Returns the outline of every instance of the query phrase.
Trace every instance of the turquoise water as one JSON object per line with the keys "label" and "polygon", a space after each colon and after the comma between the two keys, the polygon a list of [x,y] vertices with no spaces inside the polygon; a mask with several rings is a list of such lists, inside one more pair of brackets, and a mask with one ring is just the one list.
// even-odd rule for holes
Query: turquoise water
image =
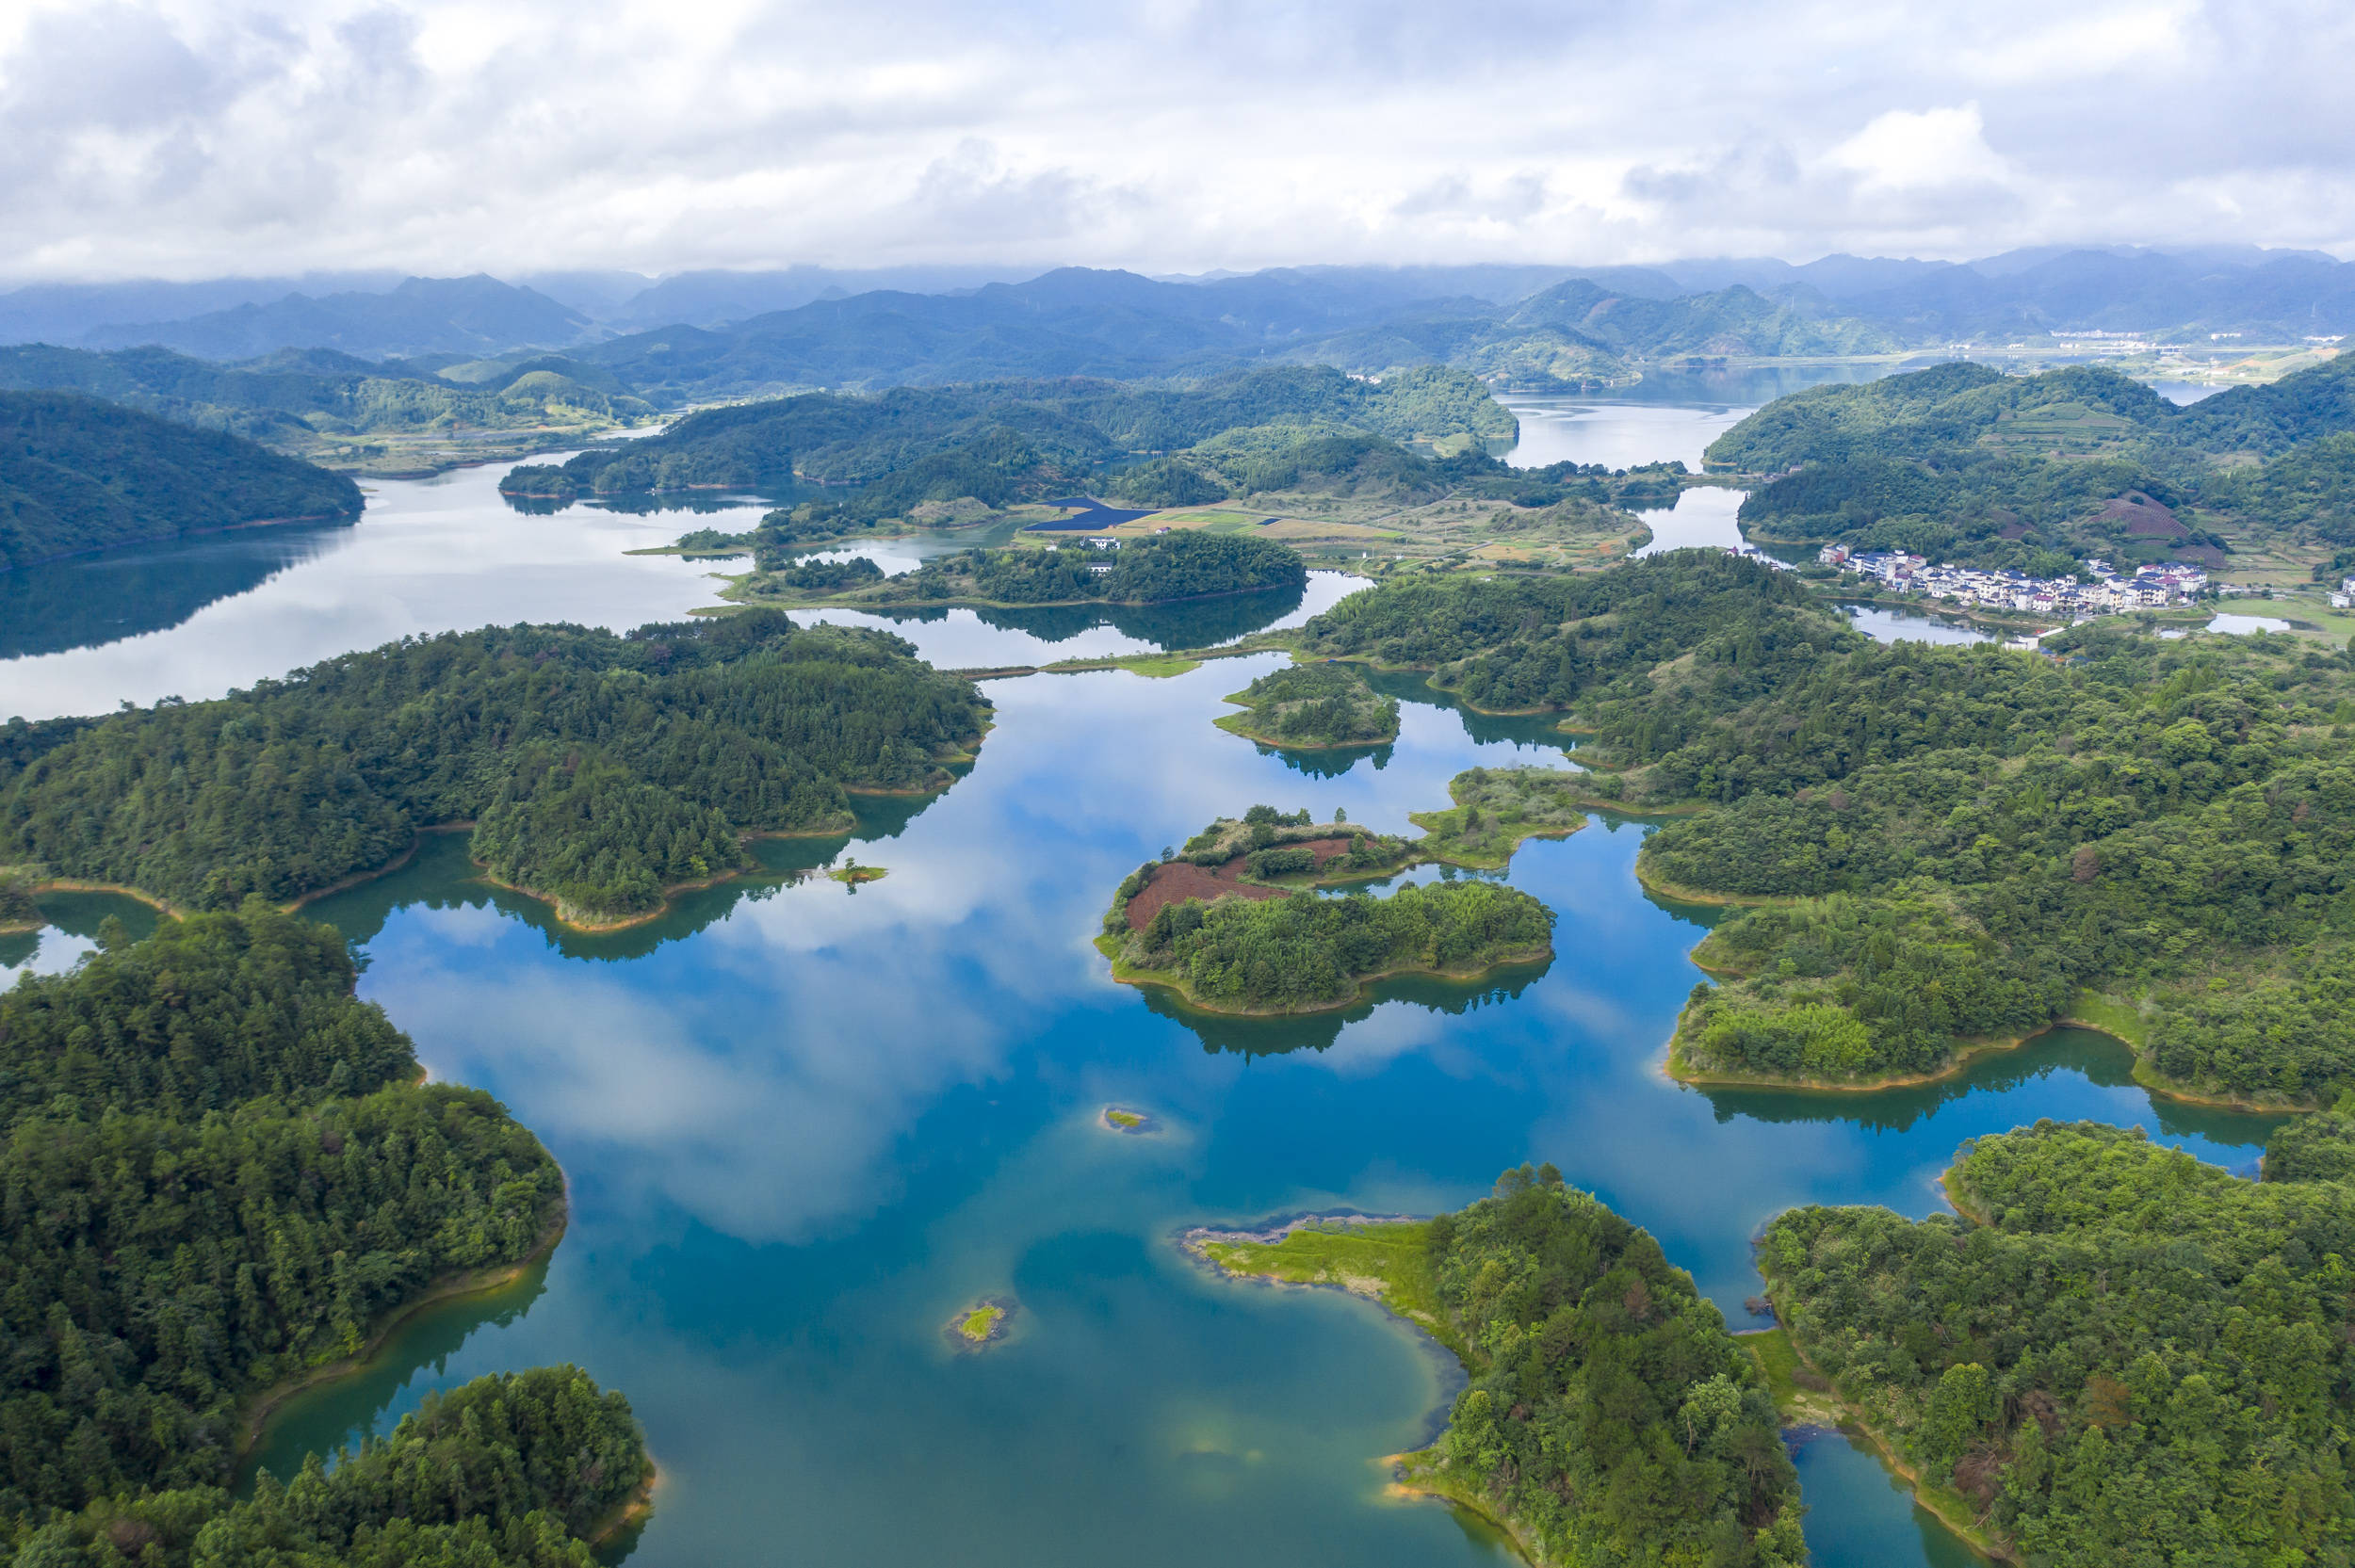
{"label": "turquoise water", "polygon": [[[1365,1301],[1210,1279],[1170,1244],[1180,1228],[1324,1208],[1428,1212],[1478,1198],[1502,1167],[1545,1158],[1651,1231],[1740,1327],[1758,1285],[1749,1238],[1791,1204],[1869,1202],[1926,1215],[1958,1141],[2048,1116],[2127,1123],[2233,1170],[2250,1169],[2271,1120],[2152,1104],[2113,1042],[2065,1030],[1939,1085],[1865,1096],[1686,1090],[1661,1074],[1662,1048],[1697,972],[1685,956],[1712,915],[1648,898],[1631,871],[1646,825],[1601,818],[1570,838],[1525,845],[1507,875],[1559,912],[1555,958],[1477,985],[1396,984],[1348,1012],[1281,1023],[1206,1020],[1112,979],[1090,941],[1116,881],[1209,819],[1260,800],[1402,832],[1464,766],[1562,757],[1544,720],[1468,716],[1407,676],[1384,681],[1406,702],[1397,742],[1365,753],[1280,753],[1212,729],[1220,698],[1277,661],[1258,655],[1157,681],[1117,671],[990,682],[999,719],[971,771],[941,798],[873,803],[854,836],[764,844],[762,877],[690,895],[661,922],[599,938],[560,932],[541,906],[471,881],[461,838],[436,837],[401,871],[312,907],[359,944],[364,994],[384,1006],[437,1076],[488,1087],[541,1135],[569,1173],[574,1222],[550,1262],[505,1293],[438,1306],[401,1330],[374,1371],[300,1400],[270,1431],[262,1460],[276,1471],[391,1423],[428,1392],[497,1369],[571,1360],[631,1396],[665,1475],[656,1511],[626,1555],[643,1568],[750,1560],[831,1564],[1294,1561],[1435,1565],[1502,1561],[1494,1538],[1437,1506],[1386,1500],[1379,1457],[1427,1440],[1457,1378],[1451,1362]],[[1842,1436],[1796,1439],[1816,1561],[1830,1568],[1948,1567],[1968,1556]],[[1120,628],[995,625],[976,617],[904,627],[948,663],[1017,663]],[[50,931],[0,940],[0,971],[70,964],[109,909],[144,929],[147,912],[116,899],[53,898]],[[1020,1302],[1009,1341],[978,1356],[952,1353],[943,1325],[983,1295]],[[846,851],[891,875],[856,890],[796,874]],[[1125,1138],[1096,1123],[1108,1102],[1149,1111],[1158,1130]],[[0,698],[41,695],[0,667]]]}
{"label": "turquoise water", "polygon": [[[2049,1115],[2124,1121],[2236,1169],[2253,1160],[2266,1120],[2159,1109],[2127,1078],[2125,1053],[2087,1035],[2056,1035],[1946,1085],[1863,1097],[1684,1090],[1658,1071],[1704,916],[1648,899],[1631,875],[1642,824],[1606,822],[1521,849],[1509,875],[1561,913],[1552,963],[1473,987],[1400,987],[1351,1016],[1244,1028],[1195,1023],[1110,978],[1088,940],[1118,877],[1214,815],[1262,800],[1399,830],[1469,764],[1560,757],[1536,720],[1472,719],[1421,692],[1388,755],[1322,778],[1208,722],[1262,657],[1156,682],[1119,672],[992,682],[999,720],[968,777],[931,802],[894,802],[855,838],[785,845],[767,881],[695,895],[665,922],[602,939],[554,934],[538,906],[473,883],[454,837],[388,878],[314,907],[364,946],[364,991],[412,1033],[435,1075],[489,1087],[544,1137],[571,1176],[575,1223],[548,1268],[507,1296],[443,1307],[410,1328],[377,1371],[298,1405],[264,1455],[273,1469],[390,1422],[430,1389],[497,1368],[570,1359],[631,1395],[667,1479],[632,1563],[707,1563],[775,1541],[807,1562],[1205,1560],[1474,1563],[1498,1550],[1436,1507],[1384,1501],[1377,1457],[1422,1442],[1450,1384],[1440,1358],[1366,1302],[1207,1279],[1169,1244],[1181,1226],[1331,1207],[1427,1212],[1477,1198],[1502,1166],[1543,1158],[1652,1230],[1739,1325],[1757,1285],[1748,1238],[1794,1202],[1880,1202],[1914,1215],[1939,1206],[1934,1180],[1961,1139]],[[1800,1448],[1823,1564],[1950,1562],[1873,1462],[1833,1435]],[[1013,1339],[977,1357],[951,1353],[942,1325],[984,1294],[1021,1302]],[[845,847],[891,876],[855,891],[789,873]],[[1147,1109],[1162,1130],[1129,1139],[1094,1124],[1107,1102]]]}

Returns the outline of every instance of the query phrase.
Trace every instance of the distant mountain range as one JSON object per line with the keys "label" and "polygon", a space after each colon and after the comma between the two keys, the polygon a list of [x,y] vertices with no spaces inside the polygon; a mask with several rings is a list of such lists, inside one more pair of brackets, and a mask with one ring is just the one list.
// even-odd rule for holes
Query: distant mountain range
{"label": "distant mountain range", "polygon": [[809,386],[842,388],[1058,376],[1153,377],[1269,361],[1326,363],[1363,373],[1420,363],[1449,364],[1515,387],[1568,387],[1625,380],[1647,360],[1889,352],[1957,343],[2051,342],[2052,331],[2132,331],[2193,339],[2219,331],[2274,343],[2355,332],[2355,266],[2312,251],[2107,249],[2025,250],[1965,264],[1834,256],[1803,265],[1759,259],[1690,260],[1646,267],[1315,267],[1175,280],[1069,267],[1032,276],[976,267],[686,272],[656,282],[627,271],[547,272],[513,282],[354,275],[184,283],[38,285],[0,296],[0,340],[110,350],[154,345],[210,361],[245,362],[288,350],[330,349],[367,361],[482,360],[555,348],[658,403]]}

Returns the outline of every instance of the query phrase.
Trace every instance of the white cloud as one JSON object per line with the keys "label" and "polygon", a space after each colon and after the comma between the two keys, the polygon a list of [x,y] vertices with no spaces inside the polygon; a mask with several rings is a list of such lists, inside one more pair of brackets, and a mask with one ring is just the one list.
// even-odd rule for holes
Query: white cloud
{"label": "white cloud", "polygon": [[1829,151],[1826,163],[1858,174],[1863,191],[1942,189],[1977,185],[2004,185],[2011,170],[1986,142],[1980,107],[1975,104],[1920,111],[1891,110],[1876,117],[1860,131]]}
{"label": "white cloud", "polygon": [[799,0],[679,8],[648,0],[22,0],[0,29],[0,277],[256,272],[365,265],[433,271],[951,261],[1129,266],[1155,271],[1319,261],[1640,260],[1725,251],[1974,252],[2055,239],[2225,239],[2355,246],[2355,99],[2338,79],[2355,48],[2355,9],[2320,0],[2118,5],[2071,15],[2022,0],[1871,11],[1818,0],[1608,10],[1490,0],[1445,11],[1395,0],[1245,6],[1232,0],[1031,1],[985,10],[922,0],[884,11]]}

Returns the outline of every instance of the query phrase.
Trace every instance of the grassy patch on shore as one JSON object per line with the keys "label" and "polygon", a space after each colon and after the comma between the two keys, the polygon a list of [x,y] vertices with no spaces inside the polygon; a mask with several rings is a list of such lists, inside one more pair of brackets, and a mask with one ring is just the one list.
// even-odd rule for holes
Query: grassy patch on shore
{"label": "grassy patch on shore", "polygon": [[1803,1363],[1785,1328],[1777,1328],[1733,1334],[1735,1340],[1748,1350],[1757,1362],[1785,1425],[1839,1426],[1845,1417],[1844,1409],[1826,1380]]}
{"label": "grassy patch on shore", "polygon": [[1364,1222],[1339,1219],[1309,1221],[1273,1243],[1249,1239],[1204,1240],[1201,1254],[1230,1276],[1262,1278],[1285,1284],[1331,1286],[1373,1299],[1427,1332],[1470,1365],[1473,1352],[1454,1330],[1441,1302],[1430,1256],[1428,1221],[1393,1220]]}

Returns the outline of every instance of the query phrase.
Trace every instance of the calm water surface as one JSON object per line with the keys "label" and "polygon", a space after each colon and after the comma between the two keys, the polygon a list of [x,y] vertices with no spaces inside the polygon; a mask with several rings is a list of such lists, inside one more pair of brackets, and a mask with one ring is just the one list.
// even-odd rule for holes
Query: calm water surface
{"label": "calm water surface", "polygon": [[[1169,1244],[1180,1226],[1334,1207],[1427,1212],[1478,1198],[1503,1166],[1547,1158],[1656,1235],[1739,1327],[1757,1285],[1749,1238],[1791,1204],[1870,1202],[1925,1215],[1958,1141],[2048,1116],[2120,1121],[2236,1171],[2251,1167],[2270,1121],[2153,1104],[2114,1043],[2063,1031],[1939,1086],[1864,1096],[1684,1090],[1659,1070],[1708,914],[1646,897],[1631,873],[1645,824],[1613,819],[1519,851],[1508,877],[1559,912],[1554,960],[1476,985],[1397,984],[1348,1013],[1247,1025],[1199,1018],[1112,979],[1089,940],[1120,876],[1212,817],[1261,800],[1400,831],[1467,765],[1561,759],[1543,722],[1467,716],[1406,677],[1401,738],[1369,753],[1286,755],[1210,728],[1220,697],[1277,662],[1259,655],[1154,682],[1121,671],[991,682],[999,720],[968,775],[940,798],[871,811],[854,836],[766,846],[766,876],[691,895],[658,924],[595,939],[558,932],[540,906],[472,881],[461,839],[439,838],[401,871],[313,907],[361,945],[364,992],[413,1035],[434,1075],[491,1089],[549,1144],[572,1182],[573,1228],[548,1265],[504,1295],[446,1305],[408,1326],[376,1370],[297,1404],[268,1439],[270,1468],[387,1427],[425,1394],[489,1371],[568,1360],[631,1396],[666,1479],[630,1562],[654,1568],[737,1560],[820,1564],[1297,1561],[1431,1565],[1499,1562],[1498,1544],[1437,1507],[1384,1501],[1379,1456],[1426,1441],[1454,1382],[1445,1358],[1366,1302],[1324,1292],[1278,1292],[1206,1278]],[[1819,1433],[1796,1441],[1817,1563],[1842,1568],[1957,1564],[1965,1557],[1846,1439]],[[138,908],[88,896],[51,901],[57,928],[0,942],[0,968],[52,970],[73,962],[107,909],[144,927]],[[1063,640],[973,619],[951,663],[1014,663],[1115,629],[1083,626]],[[1019,1301],[1012,1339],[983,1355],[954,1355],[942,1327],[983,1294]],[[892,874],[855,891],[794,873],[845,850]],[[1124,1138],[1096,1124],[1109,1102],[1148,1110],[1160,1130]],[[78,687],[49,709],[97,705]]]}

